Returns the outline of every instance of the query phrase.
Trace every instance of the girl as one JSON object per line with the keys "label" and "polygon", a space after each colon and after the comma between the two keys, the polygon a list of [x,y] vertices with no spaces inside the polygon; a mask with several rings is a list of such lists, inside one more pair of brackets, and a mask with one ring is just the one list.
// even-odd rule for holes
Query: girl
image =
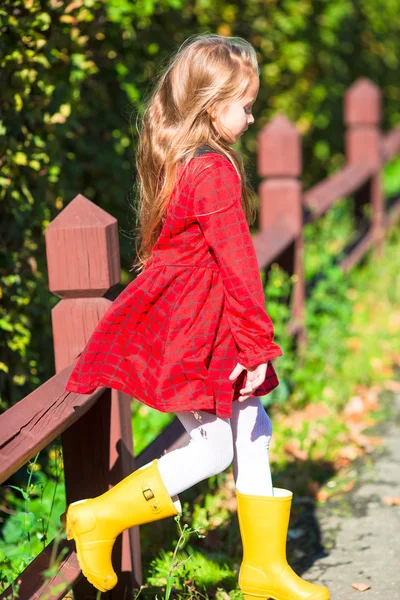
{"label": "girl", "polygon": [[246,599],[303,600],[328,600],[328,588],[307,582],[296,575],[286,561],[286,537],[293,492],[272,486],[268,450],[273,428],[258,396],[270,393],[279,383],[271,360],[284,354],[274,340],[273,324],[265,311],[265,299],[248,221],[254,219],[254,203],[239,153],[232,147],[254,121],[251,110],[259,90],[259,69],[254,48],[243,39],[206,34],[188,37],[161,75],[143,117],[137,153],[137,166],[140,194],[140,224],[141,244],[137,253],[142,271],[108,308],[78,359],[65,390],[88,395],[100,386],[114,387],[163,412],[175,412],[190,436],[189,445],[170,452],[139,469],[101,496],[70,503],[64,518],[68,540],[74,538],[80,567],[89,581],[100,591],[111,590],[118,582],[110,560],[115,539],[124,529],[178,514],[181,510],[178,494],[201,481],[224,470],[233,462],[240,529],[244,550],[238,583]]}

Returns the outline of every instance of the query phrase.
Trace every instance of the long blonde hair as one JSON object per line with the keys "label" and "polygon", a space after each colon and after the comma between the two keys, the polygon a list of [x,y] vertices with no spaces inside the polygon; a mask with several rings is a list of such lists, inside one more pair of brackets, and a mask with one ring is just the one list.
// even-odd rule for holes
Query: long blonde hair
{"label": "long blonde hair", "polygon": [[212,125],[208,109],[213,110],[225,103],[243,97],[253,75],[260,76],[256,52],[249,42],[239,37],[227,37],[216,34],[207,33],[190,36],[178,49],[162,72],[151,95],[137,130],[139,135],[136,155],[138,203],[138,226],[135,237],[137,258],[132,269],[142,270],[151,259],[152,249],[160,234],[165,218],[169,198],[176,182],[177,167],[181,161],[187,164],[199,146],[206,144],[225,155],[235,167],[241,180],[243,209],[249,225],[254,221],[256,214],[254,191],[247,182],[247,175],[240,153],[232,148],[218,133]]}

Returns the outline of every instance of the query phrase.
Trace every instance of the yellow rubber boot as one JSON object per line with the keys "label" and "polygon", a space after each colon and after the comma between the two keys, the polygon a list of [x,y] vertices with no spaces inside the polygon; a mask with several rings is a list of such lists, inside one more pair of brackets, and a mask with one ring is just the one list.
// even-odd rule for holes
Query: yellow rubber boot
{"label": "yellow rubber boot", "polygon": [[239,523],[243,547],[243,558],[239,575],[239,586],[246,600],[253,600],[257,598],[263,600],[329,600],[330,596],[328,588],[305,581],[294,572],[287,562],[286,553],[286,543],[293,492],[280,488],[274,488],[274,496],[262,496],[246,495],[236,491]]}
{"label": "yellow rubber boot", "polygon": [[99,590],[105,592],[115,587],[118,580],[112,566],[112,550],[116,537],[125,529],[176,515],[182,510],[178,495],[171,498],[161,478],[158,468],[158,460],[154,460],[131,474],[105,493],[95,498],[81,500],[70,504],[61,519],[65,526],[68,540],[75,539],[77,557],[82,572],[89,582]]}

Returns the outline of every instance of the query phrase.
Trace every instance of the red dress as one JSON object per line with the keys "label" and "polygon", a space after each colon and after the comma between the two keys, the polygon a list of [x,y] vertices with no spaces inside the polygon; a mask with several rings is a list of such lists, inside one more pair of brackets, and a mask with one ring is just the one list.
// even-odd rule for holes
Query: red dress
{"label": "red dress", "polygon": [[[67,391],[88,394],[100,386],[115,388],[162,412],[201,410],[226,418],[232,415],[232,401],[237,400],[246,380],[246,370],[233,383],[228,378],[238,362],[248,369],[284,354],[273,340],[274,331],[272,322],[265,309],[265,299],[256,255],[249,228],[242,207],[240,179],[234,167],[227,158],[203,145],[184,169],[183,162],[178,169],[179,191],[171,194],[162,231],[153,248],[151,262],[115,299],[99,322],[78,359],[66,386]],[[253,392],[254,397],[267,394],[280,384],[270,361],[264,383]]]}

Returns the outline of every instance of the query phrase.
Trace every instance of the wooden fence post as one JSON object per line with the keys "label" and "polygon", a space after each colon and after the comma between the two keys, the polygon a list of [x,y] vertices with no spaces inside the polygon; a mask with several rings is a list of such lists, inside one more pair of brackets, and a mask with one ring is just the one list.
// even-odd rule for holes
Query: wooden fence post
{"label": "wooden fence post", "polygon": [[[52,310],[52,321],[56,372],[60,371],[71,363],[83,349],[95,327],[110,305],[110,301],[103,297],[107,290],[120,281],[120,260],[117,219],[81,195],[77,195],[49,225],[45,232],[49,282],[49,289],[62,299]],[[133,443],[131,421],[130,396],[113,389],[105,388],[103,395],[90,410],[61,436],[63,454],[67,504],[80,499],[93,497],[103,493],[134,470]],[[118,539],[113,550],[113,564],[119,579],[117,586],[102,597],[115,600],[130,596],[134,585],[142,582],[139,527],[126,530]],[[74,600],[96,598],[97,590],[82,577],[74,589]]]}
{"label": "wooden fence post", "polygon": [[302,171],[301,142],[300,134],[292,123],[283,115],[278,115],[269,124],[264,127],[258,135],[258,172],[260,176],[266,178],[259,186],[260,209],[259,216],[259,225],[260,231],[266,230],[283,216],[294,226],[296,236],[293,243],[288,246],[275,261],[293,277],[294,283],[291,303],[292,321],[289,327],[290,332],[298,335],[299,346],[304,346],[306,339],[304,320],[305,289],[303,260],[303,224],[302,201],[302,184],[299,179]]}
{"label": "wooden fence post", "polygon": [[355,195],[355,214],[357,225],[362,223],[364,215],[364,207],[369,204],[371,212],[370,217],[371,228],[375,256],[378,257],[382,254],[384,234],[384,203],[382,182],[383,146],[380,125],[382,116],[381,89],[367,78],[361,77],[346,92],[344,96],[344,120],[347,127],[345,138],[346,161],[351,164],[366,162],[377,169],[372,176]]}

